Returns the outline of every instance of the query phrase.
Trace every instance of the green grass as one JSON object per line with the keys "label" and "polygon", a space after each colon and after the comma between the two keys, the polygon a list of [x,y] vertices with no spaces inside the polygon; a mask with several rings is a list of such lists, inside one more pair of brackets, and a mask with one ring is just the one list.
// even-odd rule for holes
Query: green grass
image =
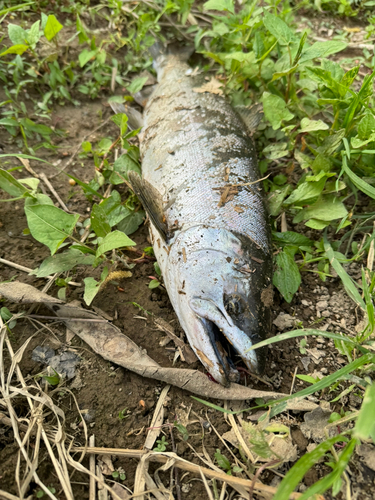
{"label": "green grass", "polygon": [[[194,44],[201,69],[214,71],[233,106],[262,102],[265,116],[255,135],[262,177],[271,174],[264,182],[272,218],[275,265],[274,284],[286,301],[291,302],[301,283],[301,272],[315,272],[324,282],[335,270],[349,296],[363,313],[367,323],[356,337],[313,330],[296,330],[264,342],[268,344],[297,336],[318,335],[334,338],[336,349],[348,359],[347,365],[321,380],[309,380],[310,386],[290,397],[304,397],[325,389],[345,391],[340,381],[354,376],[356,391],[363,399],[361,411],[354,415],[355,427],[333,440],[328,439],[296,463],[285,477],[275,498],[286,499],[308,470],[323,456],[329,454],[330,473],[304,493],[303,499],[331,488],[334,494],[338,492],[356,443],[375,438],[371,400],[374,396],[373,371],[374,290],[375,274],[372,269],[375,209],[375,175],[374,57],[366,48],[360,57],[345,57],[345,70],[339,60],[349,41],[350,33],[338,29],[327,42],[313,41],[309,19],[297,19],[299,7],[312,12],[322,10],[341,16],[361,16],[367,39],[374,36],[375,19],[370,12],[374,2],[353,2],[349,0],[290,3],[286,1],[267,0],[262,8],[257,1],[244,1],[240,7],[231,0],[211,0],[202,5],[193,1],[173,0],[125,4],[119,0],[93,5],[88,1],[67,1],[60,12],[55,12],[47,2],[13,5],[10,1],[0,14],[11,22],[6,29],[2,22],[2,46],[0,50],[0,74],[6,98],[2,105],[0,124],[7,132],[10,143],[23,150],[25,158],[34,158],[38,149],[55,149],[52,138],[65,133],[50,126],[51,114],[55,104],[84,105],[85,99],[110,96],[113,83],[128,90],[126,100],[132,101],[131,93],[141,88],[145,80],[138,77],[141,70],[154,71],[146,49],[157,40],[177,39]],[[71,176],[93,206],[90,218],[84,221],[55,207],[49,197],[40,193],[38,179],[22,179],[30,174],[13,176],[12,155],[1,155],[0,186],[9,196],[8,201],[24,199],[29,230],[34,238],[48,246],[54,258],[47,259],[36,272],[39,277],[58,272],[64,273],[65,281],[77,265],[102,266],[101,281],[86,277],[85,300],[91,303],[109,273],[102,261],[117,259],[134,267],[125,250],[135,244],[129,237],[143,221],[144,212],[133,193],[123,200],[116,188],[126,183],[128,170],[140,171],[139,152],[133,140],[139,131],[128,131],[127,116],[120,114],[111,118],[119,130],[115,140],[103,137],[97,143],[83,142],[80,156],[92,158],[98,171],[89,184]],[[364,266],[360,285],[347,274],[346,266],[349,262],[367,262],[371,268]],[[99,33],[89,29],[84,21],[87,13],[101,26],[111,25],[112,29]],[[273,416],[285,409],[285,400],[271,403]],[[83,244],[75,235],[83,233],[90,223],[89,237]],[[336,439],[347,442],[340,454],[333,445]],[[115,160],[114,147],[126,149],[128,153]],[[75,50],[67,50],[68,36],[78,41]],[[294,230],[281,231],[281,222],[285,217]],[[109,184],[113,187],[109,199],[103,196]],[[43,45],[49,47],[45,56],[40,49]],[[149,286],[159,286],[156,278]],[[360,58],[361,68],[353,62]],[[311,231],[311,239],[303,234]]]}

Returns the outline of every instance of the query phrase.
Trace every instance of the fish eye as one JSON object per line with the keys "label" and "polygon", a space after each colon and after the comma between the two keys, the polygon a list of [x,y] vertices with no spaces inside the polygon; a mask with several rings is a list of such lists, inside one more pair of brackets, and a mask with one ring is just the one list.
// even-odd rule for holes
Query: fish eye
{"label": "fish eye", "polygon": [[241,297],[237,295],[227,295],[224,299],[224,303],[226,311],[227,311],[230,316],[237,316],[242,313],[244,309],[243,305],[243,301]]}

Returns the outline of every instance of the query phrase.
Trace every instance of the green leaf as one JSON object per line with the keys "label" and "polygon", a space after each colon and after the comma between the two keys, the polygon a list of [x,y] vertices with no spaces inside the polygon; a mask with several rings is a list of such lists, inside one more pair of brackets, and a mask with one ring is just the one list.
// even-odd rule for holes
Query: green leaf
{"label": "green leaf", "polygon": [[100,207],[102,207],[107,217],[109,225],[112,227],[117,224],[121,221],[126,217],[131,216],[132,212],[121,204],[121,197],[119,193],[115,190],[113,190],[110,197],[105,199],[100,203]]}
{"label": "green leaf", "polygon": [[358,135],[361,140],[365,140],[369,138],[371,134],[375,133],[375,120],[374,116],[371,112],[367,112],[367,114],[363,117],[359,123],[358,128]]}
{"label": "green leaf", "polygon": [[140,91],[148,80],[148,79],[147,75],[146,77],[138,77],[133,80],[127,87],[127,89],[130,94],[134,94]]}
{"label": "green leaf", "polygon": [[19,182],[8,172],[6,170],[0,169],[0,188],[2,189],[15,198],[24,196],[24,194],[30,192]]}
{"label": "green leaf", "polygon": [[309,132],[323,130],[328,130],[329,126],[321,120],[310,120],[310,119],[306,117],[301,120],[301,125],[300,132]]}
{"label": "green leaf", "polygon": [[360,139],[358,136],[354,137],[351,138],[351,144],[352,148],[357,149],[362,147],[370,142],[374,142],[375,140],[375,132],[371,134],[365,139]]}
{"label": "green leaf", "polygon": [[29,45],[33,46],[39,41],[40,35],[40,20],[37,20],[31,27],[27,32],[27,41]]}
{"label": "green leaf", "polygon": [[[130,170],[134,171],[141,175],[141,171],[137,163],[127,154],[123,154],[114,162],[113,167],[113,172],[110,177],[110,182],[115,185],[124,183],[124,179],[129,180],[127,175]],[[117,171],[121,176],[117,175]]]}
{"label": "green leaf", "polygon": [[57,250],[67,237],[71,235],[79,218],[79,215],[71,215],[66,213],[62,210],[54,206],[46,205],[36,205],[32,206],[25,206],[25,211],[30,231],[33,237],[38,241],[46,245],[50,250],[52,255],[56,253]]}
{"label": "green leaf", "polygon": [[135,212],[131,212],[130,215],[126,217],[117,224],[118,229],[123,232],[127,235],[134,233],[143,222],[145,218],[145,212],[142,210]]}
{"label": "green leaf", "polygon": [[313,161],[313,158],[303,153],[299,150],[295,149],[294,154],[295,159],[297,160],[303,170],[304,169],[310,167]]}
{"label": "green leaf", "polygon": [[27,33],[24,29],[17,25],[13,24],[9,23],[11,24],[8,24],[8,36],[11,41],[13,45],[27,45]]}
{"label": "green leaf", "polygon": [[324,249],[326,253],[328,259],[330,263],[337,273],[341,280],[344,286],[346,291],[351,299],[359,306],[366,312],[366,307],[364,302],[358,290],[356,285],[350,276],[346,272],[340,263],[335,256],[335,254],[330,244],[324,235]]}
{"label": "green leaf", "polygon": [[366,440],[370,438],[375,442],[375,423],[374,416],[375,394],[375,383],[373,383],[367,387],[365,393],[361,408],[358,417],[354,430],[354,436],[362,440]]}
{"label": "green leaf", "polygon": [[265,92],[263,94],[263,106],[264,114],[267,119],[271,124],[274,130],[276,130],[280,128],[283,121],[289,121],[295,116],[291,113],[290,113],[284,100],[280,97],[276,95]]}
{"label": "green leaf", "polygon": [[234,11],[234,1],[232,0],[210,0],[206,2],[205,2],[203,6],[204,10],[230,11],[233,15]]}
{"label": "green leaf", "polygon": [[294,260],[293,256],[289,252],[281,251],[276,257],[276,269],[273,278],[273,283],[278,289],[288,303],[290,303],[294,294],[299,288],[301,281],[300,273],[297,265]]}
{"label": "green leaf", "polygon": [[108,234],[111,232],[111,227],[108,221],[108,219],[104,209],[100,205],[94,204],[92,210],[90,219],[91,223],[91,227],[97,236],[104,238]]}
{"label": "green leaf", "polygon": [[324,177],[317,182],[304,182],[300,184],[284,202],[284,204],[289,205],[293,204],[297,206],[301,206],[311,204],[316,202],[324,188],[327,179]]}
{"label": "green leaf", "polygon": [[154,279],[152,280],[151,280],[148,286],[150,289],[154,289],[158,287],[160,284],[160,282],[158,280]]}
{"label": "green leaf", "polygon": [[280,190],[276,190],[271,192],[268,197],[268,206],[270,215],[275,216],[279,215],[283,202],[285,198],[291,190],[291,186],[287,184],[282,188]]}
{"label": "green leaf", "polygon": [[375,188],[359,177],[351,170],[347,163],[346,157],[344,155],[343,160],[342,167],[344,171],[347,175],[353,184],[360,190],[373,199],[375,199]]}
{"label": "green leaf", "polygon": [[312,246],[313,242],[308,238],[298,233],[291,231],[287,231],[282,233],[276,231],[273,235],[274,240],[278,243],[285,245],[289,244],[299,246]]}
{"label": "green leaf", "polygon": [[63,25],[59,23],[59,22],[53,14],[49,15],[44,30],[44,34],[48,41],[51,41],[59,32],[63,27]]}
{"label": "green leaf", "polygon": [[287,25],[287,24],[278,17],[277,16],[266,11],[264,11],[264,19],[263,21],[266,28],[278,41],[281,45],[288,45],[292,42],[296,40],[296,39],[292,31]]}
{"label": "green leaf", "polygon": [[312,229],[321,230],[328,226],[329,224],[329,222],[318,220],[320,219],[316,219],[312,218],[305,223],[306,226],[312,228]]}
{"label": "green leaf", "polygon": [[307,208],[303,209],[297,214],[293,220],[293,223],[297,223],[311,218],[317,219],[329,222],[333,220],[340,219],[346,216],[348,212],[343,203],[334,195],[323,195],[317,202]]}
{"label": "green leaf", "polygon": [[311,168],[314,173],[320,173],[321,171],[328,172],[330,171],[332,165],[330,159],[325,155],[321,153],[319,153],[314,160],[311,165]]}
{"label": "green leaf", "polygon": [[102,284],[102,281],[97,282],[94,278],[90,277],[84,279],[85,286],[84,295],[84,299],[85,303],[89,306],[92,302],[99,291]]}
{"label": "green leaf", "polygon": [[303,455],[287,473],[279,485],[275,494],[272,500],[288,500],[292,492],[293,492],[304,476],[330,449],[334,444],[340,441],[345,441],[346,437],[340,434],[327,440],[320,444],[312,451]]}
{"label": "green leaf", "polygon": [[51,256],[44,260],[38,269],[34,270],[29,274],[39,277],[46,277],[50,275],[55,273],[68,271],[72,269],[77,265],[93,265],[95,260],[94,256],[90,254],[84,254],[80,251],[71,247],[70,249],[65,252]]}
{"label": "green leaf", "polygon": [[226,471],[229,471],[231,468],[229,460],[223,455],[221,453],[219,449],[217,449],[214,455],[217,462],[219,466],[220,467]]}
{"label": "green leaf", "polygon": [[122,232],[117,230],[110,233],[103,239],[98,248],[96,254],[97,258],[109,251],[117,248],[133,246],[137,244]]}
{"label": "green leaf", "polygon": [[79,55],[78,57],[80,65],[81,68],[85,66],[96,54],[98,50],[94,50],[90,51],[87,49],[83,49],[83,50]]}
{"label": "green leaf", "polygon": [[315,42],[312,46],[308,48],[303,52],[299,62],[302,63],[316,58],[327,57],[332,54],[339,52],[343,50],[347,47],[346,43],[339,41],[331,40],[324,42]]}
{"label": "green leaf", "polygon": [[25,51],[29,49],[29,46],[24,44],[16,44],[3,51],[0,55],[0,57],[9,54],[15,54],[22,55]]}

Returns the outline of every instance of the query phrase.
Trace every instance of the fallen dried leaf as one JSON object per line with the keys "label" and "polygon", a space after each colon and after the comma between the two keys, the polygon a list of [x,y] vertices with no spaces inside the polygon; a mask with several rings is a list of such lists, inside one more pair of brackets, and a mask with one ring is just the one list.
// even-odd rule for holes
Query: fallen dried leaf
{"label": "fallen dried leaf", "polygon": [[222,83],[218,80],[212,76],[211,80],[204,84],[200,87],[193,88],[193,91],[197,93],[203,93],[207,92],[219,95],[223,95],[223,92],[221,88],[222,87]]}

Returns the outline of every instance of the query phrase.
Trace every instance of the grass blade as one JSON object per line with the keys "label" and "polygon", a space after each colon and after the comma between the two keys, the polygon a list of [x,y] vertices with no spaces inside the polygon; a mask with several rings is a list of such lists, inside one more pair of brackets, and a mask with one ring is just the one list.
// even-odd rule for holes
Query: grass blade
{"label": "grass blade", "polygon": [[[335,466],[334,470],[329,474],[323,478],[318,481],[303,493],[299,500],[306,500],[311,499],[314,495],[323,493],[329,489],[340,477],[345,470],[350,459],[353,453],[355,447],[357,443],[357,439],[352,439],[345,447],[341,454],[340,453],[339,459]],[[290,470],[292,471],[294,467]]]}
{"label": "grass blade", "polygon": [[309,336],[314,335],[326,337],[336,340],[349,343],[353,345],[357,345],[355,341],[348,337],[335,333],[328,332],[320,330],[312,329],[304,329],[300,330],[295,330],[278,335],[265,340],[258,343],[254,345],[249,349],[244,352],[246,352],[268,345],[279,342],[284,340],[301,336]]}
{"label": "grass blade", "polygon": [[324,236],[324,247],[325,251],[330,263],[339,276],[342,281],[346,291],[350,297],[362,310],[366,311],[366,306],[361,296],[358,291],[356,286],[354,282],[346,272],[334,255],[334,252],[332,248],[325,235]]}
{"label": "grass blade", "polygon": [[357,421],[355,427],[354,432],[354,436],[360,439],[365,440],[371,437],[375,443],[375,426],[374,413],[375,391],[375,383],[367,387],[366,389],[364,398]]}
{"label": "grass blade", "polygon": [[312,451],[306,454],[298,460],[294,466],[288,472],[280,484],[277,491],[272,500],[289,500],[290,495],[294,490],[307,472],[318,462],[320,458],[326,454],[335,443],[345,440],[344,436],[340,434],[329,439],[320,444]]}

